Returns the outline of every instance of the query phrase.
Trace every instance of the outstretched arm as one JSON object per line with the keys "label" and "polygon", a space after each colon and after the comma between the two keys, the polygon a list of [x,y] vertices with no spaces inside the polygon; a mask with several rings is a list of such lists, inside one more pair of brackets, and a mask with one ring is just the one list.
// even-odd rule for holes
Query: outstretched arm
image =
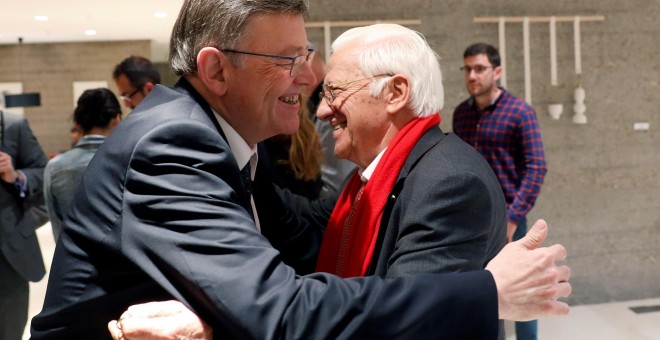
{"label": "outstretched arm", "polygon": [[[557,266],[556,262],[566,259],[566,249],[559,244],[548,247],[540,247],[547,235],[547,223],[539,219],[525,237],[509,244],[489,263],[486,269],[493,275],[497,289],[499,318],[516,321],[532,320],[541,317],[566,315],[569,311],[569,306],[557,298],[569,296],[572,288],[569,282],[570,270],[566,265]],[[212,339],[211,333],[206,325],[181,303],[169,301],[132,306],[121,317],[118,321],[111,321],[108,326],[114,340],[133,339],[167,339],[179,336],[190,336],[194,339]],[[470,275],[470,273],[461,273],[453,275]],[[438,276],[441,282],[444,276]]]}

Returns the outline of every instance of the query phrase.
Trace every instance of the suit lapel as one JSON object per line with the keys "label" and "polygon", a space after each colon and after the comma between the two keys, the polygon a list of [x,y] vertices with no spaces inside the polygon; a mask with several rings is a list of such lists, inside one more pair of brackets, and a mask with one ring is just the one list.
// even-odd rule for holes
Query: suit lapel
{"label": "suit lapel", "polygon": [[[202,121],[206,121],[207,120],[211,122],[227,145],[227,149],[230,150],[227,138],[210,106],[206,101],[185,78],[181,77],[174,87],[175,90],[179,92],[187,92],[188,95],[194,99],[201,109],[192,114],[191,118]],[[239,194],[241,198],[240,200],[241,204],[248,212],[252,217],[252,206],[250,200],[250,196],[243,184],[242,180],[240,180],[240,171],[237,164],[236,167],[236,174],[239,180],[235,182],[241,184],[232,186]]]}
{"label": "suit lapel", "polygon": [[408,156],[398,176],[392,191],[389,193],[380,226],[372,258],[368,269],[366,275],[374,275],[382,247],[382,244],[386,233],[393,207],[397,199],[405,184],[405,180],[410,172],[424,155],[433,147],[442,141],[446,136],[439,127],[429,129],[415,145]]}

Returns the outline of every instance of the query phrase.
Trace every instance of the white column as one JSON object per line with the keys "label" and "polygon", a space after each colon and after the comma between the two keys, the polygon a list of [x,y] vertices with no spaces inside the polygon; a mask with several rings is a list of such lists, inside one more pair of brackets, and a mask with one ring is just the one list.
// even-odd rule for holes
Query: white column
{"label": "white column", "polygon": [[574,22],[574,40],[575,62],[575,72],[578,77],[582,74],[581,56],[580,23],[580,17],[576,15]]}
{"label": "white column", "polygon": [[500,15],[498,24],[499,28],[498,30],[499,34],[499,49],[501,60],[501,65],[502,71],[501,73],[500,84],[503,88],[507,89],[507,79],[506,56],[506,50],[505,27],[505,17],[501,16]]}
{"label": "white column", "polygon": [[525,100],[528,104],[532,105],[531,80],[531,70],[530,45],[529,22],[529,17],[524,17],[523,22],[523,37],[524,59],[524,80],[525,96]]}
{"label": "white column", "polygon": [[331,25],[330,21],[325,21],[323,25],[324,33],[324,49],[325,63],[328,64],[331,53]]}
{"label": "white column", "polygon": [[550,28],[550,61],[551,81],[551,85],[555,86],[558,85],[557,72],[557,59],[556,26],[556,17],[552,16],[550,19],[549,30]]}

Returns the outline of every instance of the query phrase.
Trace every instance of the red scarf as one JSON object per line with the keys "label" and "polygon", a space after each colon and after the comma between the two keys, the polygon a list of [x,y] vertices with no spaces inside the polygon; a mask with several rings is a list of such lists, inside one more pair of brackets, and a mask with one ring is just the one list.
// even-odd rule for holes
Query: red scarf
{"label": "red scarf", "polygon": [[332,273],[341,277],[349,277],[364,276],[371,262],[382,217],[387,198],[392,189],[404,163],[415,144],[428,129],[441,123],[438,113],[429,117],[413,119],[400,130],[388,146],[369,181],[365,185],[359,201],[354,208],[353,203],[363,182],[356,171],[347,184],[338,200],[331,216],[323,239],[317,264],[316,271]]}

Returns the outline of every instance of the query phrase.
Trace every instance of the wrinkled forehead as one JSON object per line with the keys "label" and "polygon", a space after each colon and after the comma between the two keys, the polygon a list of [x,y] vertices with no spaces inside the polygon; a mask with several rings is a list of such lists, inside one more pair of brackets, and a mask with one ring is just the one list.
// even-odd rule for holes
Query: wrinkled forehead
{"label": "wrinkled forehead", "polygon": [[359,66],[359,60],[357,50],[354,46],[345,45],[341,48],[333,52],[327,66],[326,81],[331,82],[342,81],[350,77],[362,76],[363,74]]}

